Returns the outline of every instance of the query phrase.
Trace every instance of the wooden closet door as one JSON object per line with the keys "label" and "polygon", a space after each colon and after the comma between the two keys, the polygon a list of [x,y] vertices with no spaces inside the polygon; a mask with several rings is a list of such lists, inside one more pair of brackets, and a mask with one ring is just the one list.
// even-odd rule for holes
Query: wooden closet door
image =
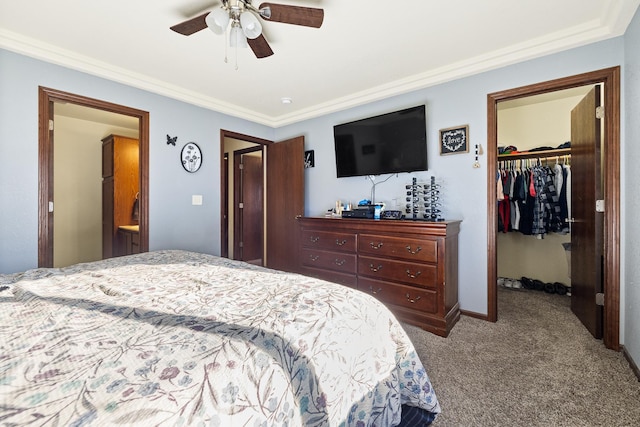
{"label": "wooden closet door", "polygon": [[596,212],[596,200],[602,199],[601,160],[601,120],[596,117],[596,109],[600,104],[600,86],[595,86],[571,112],[571,178],[571,204],[573,221],[571,231],[571,282],[572,288],[571,309],[595,338],[601,338],[603,330],[603,307],[596,304],[596,294],[602,292],[603,212]]}

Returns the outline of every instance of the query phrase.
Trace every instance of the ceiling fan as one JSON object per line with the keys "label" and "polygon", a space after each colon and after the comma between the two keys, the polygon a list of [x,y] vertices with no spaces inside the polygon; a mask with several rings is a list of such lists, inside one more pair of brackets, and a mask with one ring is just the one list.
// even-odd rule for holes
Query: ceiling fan
{"label": "ceiling fan", "polygon": [[273,51],[262,33],[262,26],[258,17],[264,20],[318,28],[322,25],[324,16],[324,9],[269,3],[263,3],[257,8],[253,6],[251,0],[222,0],[221,7],[170,27],[175,32],[188,36],[208,27],[216,34],[224,34],[230,28],[229,34],[231,47],[245,46],[247,43],[257,58],[263,58],[273,55]]}

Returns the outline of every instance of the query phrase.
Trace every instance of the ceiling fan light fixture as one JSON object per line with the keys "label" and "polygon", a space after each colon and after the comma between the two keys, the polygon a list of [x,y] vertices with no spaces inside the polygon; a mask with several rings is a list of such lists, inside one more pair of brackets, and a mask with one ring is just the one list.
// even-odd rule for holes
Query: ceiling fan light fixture
{"label": "ceiling fan light fixture", "polygon": [[240,26],[234,23],[231,28],[229,41],[231,47],[243,48],[247,48],[248,46],[247,40]]}
{"label": "ceiling fan light fixture", "polygon": [[245,11],[240,14],[240,24],[245,36],[250,39],[254,39],[261,35],[262,31],[262,27],[257,17],[252,13],[248,11]]}
{"label": "ceiling fan light fixture", "polygon": [[229,23],[229,15],[227,11],[222,8],[218,8],[209,13],[205,19],[208,28],[216,34],[221,35],[225,32]]}
{"label": "ceiling fan light fixture", "polygon": [[266,58],[274,54],[273,50],[264,36],[262,20],[264,20],[320,29],[324,18],[324,10],[320,8],[307,7],[265,2],[258,7],[254,6],[251,0],[217,0],[219,7],[169,27],[172,31],[185,36],[189,36],[207,28],[219,35],[225,35],[225,56],[227,47],[250,47],[257,59]]}
{"label": "ceiling fan light fixture", "polygon": [[266,19],[270,19],[271,17],[271,11],[270,7],[266,7],[259,9],[259,15]]}

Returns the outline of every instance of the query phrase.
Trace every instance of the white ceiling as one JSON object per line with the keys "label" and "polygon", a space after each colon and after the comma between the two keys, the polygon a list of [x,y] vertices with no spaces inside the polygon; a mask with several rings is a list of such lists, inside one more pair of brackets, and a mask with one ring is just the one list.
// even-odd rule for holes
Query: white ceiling
{"label": "white ceiling", "polygon": [[[323,8],[325,12],[324,24],[318,29],[263,21],[264,34],[276,54],[257,60],[250,49],[237,51],[238,70],[234,67],[236,50],[228,49],[228,63],[224,63],[225,39],[206,29],[188,37],[173,32],[168,27],[219,6],[219,0],[88,1],[84,0],[0,0],[0,47],[23,54],[117,81],[207,108],[276,127],[555,52],[622,35],[638,7],[640,0],[475,0],[281,0],[274,3]],[[282,105],[282,97],[292,97],[293,104]]]}

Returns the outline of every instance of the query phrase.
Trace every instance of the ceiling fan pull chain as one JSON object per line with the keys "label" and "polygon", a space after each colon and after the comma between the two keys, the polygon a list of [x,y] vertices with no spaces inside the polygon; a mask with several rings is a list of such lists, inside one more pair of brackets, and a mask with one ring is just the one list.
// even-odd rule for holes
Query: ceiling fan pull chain
{"label": "ceiling fan pull chain", "polygon": [[226,31],[225,32],[225,44],[224,42],[225,48],[225,53],[224,62],[227,63],[228,63],[228,47],[229,43],[228,34],[230,32]]}

